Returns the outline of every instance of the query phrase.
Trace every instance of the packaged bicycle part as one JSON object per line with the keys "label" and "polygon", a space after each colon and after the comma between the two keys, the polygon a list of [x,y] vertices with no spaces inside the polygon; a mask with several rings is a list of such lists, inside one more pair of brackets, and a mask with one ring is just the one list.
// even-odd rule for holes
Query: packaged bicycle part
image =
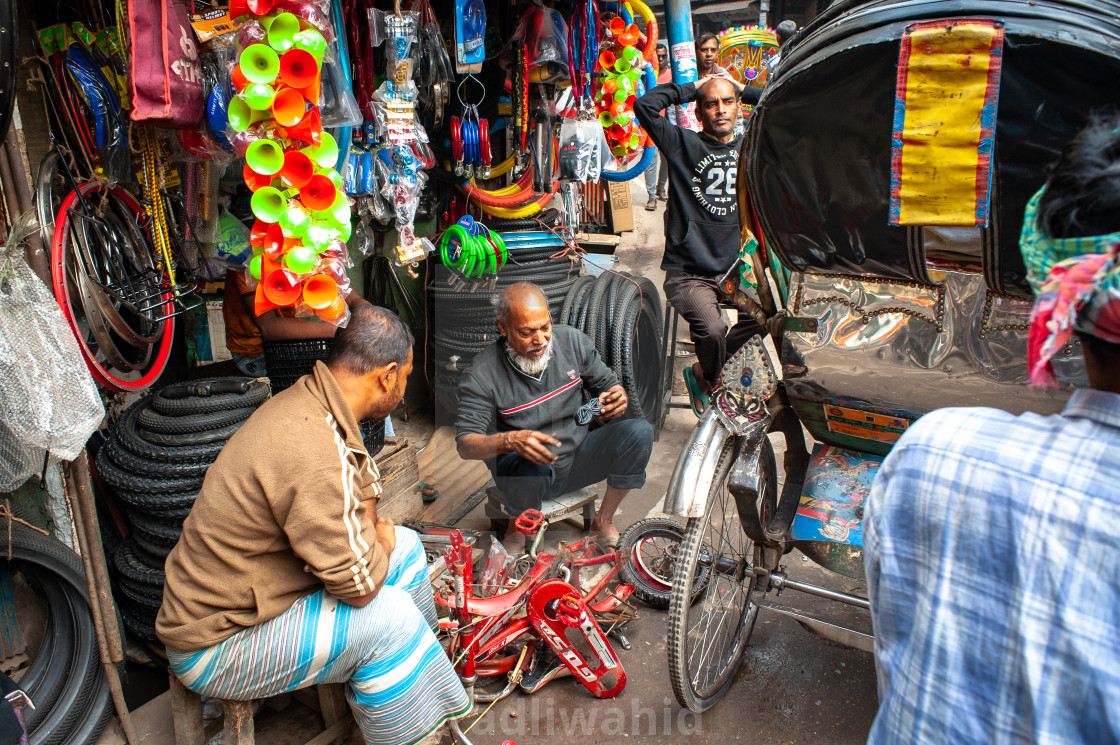
{"label": "packaged bicycle part", "polygon": [[558,162],[560,180],[576,180],[582,183],[599,180],[604,166],[604,151],[608,152],[603,134],[603,129],[596,120],[582,120],[564,119],[561,128]]}

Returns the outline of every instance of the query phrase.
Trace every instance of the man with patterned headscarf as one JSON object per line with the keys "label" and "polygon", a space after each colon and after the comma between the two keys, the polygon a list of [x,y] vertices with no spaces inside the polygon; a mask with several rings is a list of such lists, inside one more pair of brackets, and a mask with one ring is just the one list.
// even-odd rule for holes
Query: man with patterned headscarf
{"label": "man with patterned headscarf", "polygon": [[1014,415],[988,408],[943,409],[926,415],[907,431],[885,460],[869,496],[864,523],[864,547],[875,639],[880,705],[868,743],[1120,743],[1120,470],[1120,117],[1096,120],[1067,146],[1049,181],[1028,204],[1020,242],[1030,281],[1037,294],[1027,343],[1030,383],[1057,385],[1050,360],[1078,338],[1088,371],[1089,388],[1074,391],[1061,416]]}

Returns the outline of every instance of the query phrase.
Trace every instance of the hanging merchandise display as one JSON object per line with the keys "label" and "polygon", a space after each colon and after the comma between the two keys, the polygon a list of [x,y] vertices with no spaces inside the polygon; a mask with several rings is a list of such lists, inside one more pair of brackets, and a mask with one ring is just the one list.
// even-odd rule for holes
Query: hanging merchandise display
{"label": "hanging merchandise display", "polygon": [[496,284],[497,273],[505,266],[508,256],[506,245],[502,235],[491,230],[468,215],[446,228],[439,243],[439,250],[442,263],[454,272],[447,281],[455,290],[467,285],[472,292],[481,285],[492,291]]}
{"label": "hanging merchandise display", "polygon": [[[350,315],[343,298],[347,290],[345,242],[350,236],[350,205],[336,167],[340,149],[331,134],[324,131],[320,106],[328,41],[336,36],[324,9],[309,5],[296,7],[300,15],[289,12],[257,15],[248,7],[231,8],[231,15],[246,16],[237,36],[238,52],[230,77],[237,94],[229,106],[229,139],[245,158],[243,177],[252,194],[251,209],[256,221],[249,238],[254,254],[248,267],[257,282],[255,304],[257,316],[273,308],[293,306],[332,324],[345,325]],[[327,284],[322,277],[338,278]],[[259,2],[251,6],[265,11]]]}
{"label": "hanging merchandise display", "polygon": [[384,44],[386,56],[386,79],[374,95],[374,106],[380,140],[373,153],[381,194],[389,203],[398,237],[396,257],[400,264],[414,266],[435,248],[426,237],[416,237],[414,224],[420,193],[428,181],[424,170],[436,164],[427,142],[427,135],[415,112],[416,86],[412,79],[413,62],[410,55],[418,37],[420,13],[385,13],[372,9],[370,15],[384,31]]}
{"label": "hanging merchandise display", "polygon": [[[647,135],[638,124],[633,112],[634,101],[657,83],[654,56],[658,39],[657,23],[650,9],[639,0],[630,0],[624,3],[603,3],[604,11],[599,18],[602,33],[595,68],[601,82],[595,92],[595,110],[612,153],[620,162],[620,171],[603,171],[602,178],[612,181],[626,181],[644,172],[652,160],[655,150]],[[635,21],[635,13],[646,26],[644,34]]]}
{"label": "hanging merchandise display", "polygon": [[485,57],[485,36],[487,21],[486,7],[483,0],[455,0],[455,29],[456,73],[479,72]]}

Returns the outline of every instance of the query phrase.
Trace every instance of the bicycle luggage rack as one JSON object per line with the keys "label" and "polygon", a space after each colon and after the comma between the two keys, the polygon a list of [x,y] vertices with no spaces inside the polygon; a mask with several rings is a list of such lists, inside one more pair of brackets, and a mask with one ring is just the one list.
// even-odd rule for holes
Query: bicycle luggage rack
{"label": "bicycle luggage rack", "polygon": [[[196,292],[197,285],[172,284],[162,280],[163,274],[153,267],[127,281],[101,286],[107,293],[135,313],[151,323],[159,323],[175,316],[181,315],[202,305],[204,301]],[[172,311],[160,313],[154,311],[166,308],[169,304]]]}

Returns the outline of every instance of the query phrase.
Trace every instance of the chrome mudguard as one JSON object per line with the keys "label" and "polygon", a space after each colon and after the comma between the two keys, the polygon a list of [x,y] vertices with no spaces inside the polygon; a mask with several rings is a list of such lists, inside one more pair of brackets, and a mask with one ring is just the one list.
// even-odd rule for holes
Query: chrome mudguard
{"label": "chrome mudguard", "polygon": [[731,433],[719,420],[713,408],[709,408],[694,430],[679,457],[666,494],[664,509],[665,514],[689,518],[703,516],[721,451]]}

